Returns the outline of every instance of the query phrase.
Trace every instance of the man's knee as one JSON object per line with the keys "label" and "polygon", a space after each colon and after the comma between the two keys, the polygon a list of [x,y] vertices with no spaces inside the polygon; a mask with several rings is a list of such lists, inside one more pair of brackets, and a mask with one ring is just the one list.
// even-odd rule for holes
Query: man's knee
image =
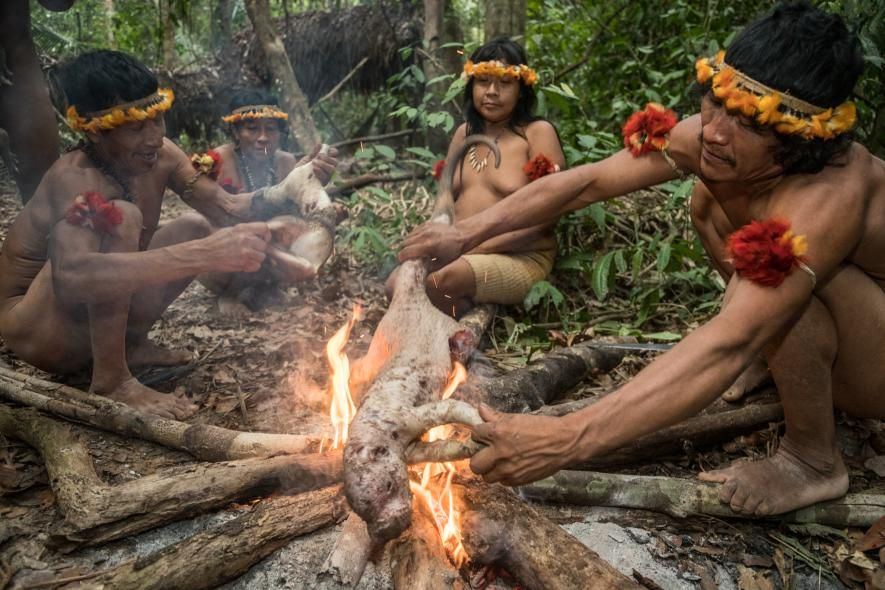
{"label": "man's knee", "polygon": [[203,216],[197,213],[186,213],[176,220],[178,232],[183,241],[187,241],[205,238],[213,232],[213,228],[210,222]]}
{"label": "man's knee", "polygon": [[110,233],[112,240],[110,246],[110,250],[115,251],[134,251],[138,250],[143,228],[143,215],[141,211],[135,204],[121,200],[114,200],[113,204],[122,214],[122,221],[113,227]]}

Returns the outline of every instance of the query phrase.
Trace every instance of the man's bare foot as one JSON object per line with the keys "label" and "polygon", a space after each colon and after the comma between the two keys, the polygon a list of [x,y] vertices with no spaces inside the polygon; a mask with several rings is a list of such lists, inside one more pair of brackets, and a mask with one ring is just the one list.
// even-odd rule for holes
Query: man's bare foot
{"label": "man's bare foot", "polygon": [[134,377],[130,377],[114,388],[107,390],[93,386],[92,392],[129,405],[139,410],[157,415],[166,418],[180,420],[192,415],[199,408],[185,398],[170,394],[163,394],[145,386],[138,382]]}
{"label": "man's bare foot", "polygon": [[771,381],[771,376],[766,362],[758,356],[725,392],[722,397],[725,401],[732,402],[739,400],[746,394]]}
{"label": "man's bare foot", "polygon": [[835,450],[825,456],[818,450],[804,450],[783,439],[777,452],[773,457],[758,461],[738,461],[725,469],[699,473],[700,480],[722,483],[719,494],[720,500],[728,505],[737,513],[760,516],[784,513],[819,502],[840,497],[847,492],[849,482],[847,472],[839,452]]}
{"label": "man's bare foot", "polygon": [[189,351],[181,350],[173,350],[159,346],[146,338],[137,343],[131,343],[127,348],[127,361],[128,365],[131,369],[153,366],[174,366],[188,363],[193,360],[193,356]]}

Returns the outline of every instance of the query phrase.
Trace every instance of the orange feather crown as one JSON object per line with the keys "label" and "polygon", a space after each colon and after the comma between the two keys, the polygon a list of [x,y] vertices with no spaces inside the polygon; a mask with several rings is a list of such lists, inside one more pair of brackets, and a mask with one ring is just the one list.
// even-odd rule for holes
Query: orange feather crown
{"label": "orange feather crown", "polygon": [[847,101],[835,107],[829,108],[820,107],[769,87],[753,79],[726,63],[724,51],[719,51],[716,56],[709,58],[699,58],[696,62],[697,81],[702,84],[710,82],[713,95],[724,103],[726,109],[739,112],[761,124],[770,126],[777,132],[790,135],[798,135],[807,140],[818,138],[828,140],[852,129],[856,121],[856,108],[853,102]]}
{"label": "orange feather crown", "polygon": [[174,92],[168,88],[159,88],[157,92],[145,98],[116,105],[108,109],[80,115],[74,105],[69,106],[66,113],[68,123],[71,129],[87,132],[97,132],[103,130],[109,130],[131,122],[137,122],[155,118],[160,113],[168,111],[174,102]]}

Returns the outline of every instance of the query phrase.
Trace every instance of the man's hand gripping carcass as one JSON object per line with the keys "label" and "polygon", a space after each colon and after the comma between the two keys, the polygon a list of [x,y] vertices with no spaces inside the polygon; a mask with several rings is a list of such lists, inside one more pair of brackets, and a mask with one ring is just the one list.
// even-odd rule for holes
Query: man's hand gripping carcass
{"label": "man's hand gripping carcass", "polygon": [[[345,492],[351,507],[366,523],[371,537],[378,542],[396,538],[411,523],[412,503],[407,466],[411,463],[426,461],[449,461],[471,456],[476,447],[455,440],[424,443],[418,439],[433,426],[454,423],[475,425],[483,422],[477,410],[464,402],[452,400],[438,401],[453,367],[452,358],[476,347],[476,342],[464,343],[466,331],[460,330],[457,322],[433,306],[425,292],[429,261],[425,259],[405,262],[399,269],[390,307],[376,330],[367,355],[355,364],[353,373],[360,382],[369,384],[350,430],[350,437],[344,452]],[[454,223],[454,201],[451,188],[455,168],[471,145],[482,143],[495,153],[497,166],[500,157],[497,147],[484,137],[470,137],[446,164],[431,221],[448,224]]]}

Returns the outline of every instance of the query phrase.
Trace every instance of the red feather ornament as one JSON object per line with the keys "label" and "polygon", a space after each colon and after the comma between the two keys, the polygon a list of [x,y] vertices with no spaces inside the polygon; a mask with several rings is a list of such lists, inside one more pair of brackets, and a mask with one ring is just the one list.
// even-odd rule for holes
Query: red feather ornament
{"label": "red feather ornament", "polygon": [[736,272],[742,277],[765,286],[778,287],[795,267],[806,263],[807,244],[804,236],[795,235],[786,221],[777,219],[770,219],[762,221],[755,220],[731,234],[726,242],[726,254],[734,266]]}
{"label": "red feather ornament", "polygon": [[212,180],[216,180],[220,174],[223,161],[220,155],[217,151],[211,149],[202,154],[194,154],[191,158],[193,168],[198,172],[207,176]]}
{"label": "red feather ornament", "polygon": [[432,171],[432,175],[435,179],[439,180],[441,176],[445,166],[445,160],[440,159],[433,164]]}
{"label": "red feather ornament", "polygon": [[75,197],[74,202],[66,212],[65,217],[68,223],[92,229],[98,233],[105,233],[110,232],[111,228],[123,222],[123,214],[121,210],[115,207],[114,203],[107,201],[98,191],[89,191]]}
{"label": "red feather ornament", "polygon": [[523,170],[531,182],[549,174],[559,171],[559,166],[553,163],[547,156],[540,152],[536,157],[529,161],[524,165]]}
{"label": "red feather ornament", "polygon": [[644,110],[634,113],[623,126],[622,133],[625,148],[629,150],[634,157],[653,151],[663,151],[669,145],[669,133],[677,123],[677,116],[675,112],[657,103],[649,102]]}

